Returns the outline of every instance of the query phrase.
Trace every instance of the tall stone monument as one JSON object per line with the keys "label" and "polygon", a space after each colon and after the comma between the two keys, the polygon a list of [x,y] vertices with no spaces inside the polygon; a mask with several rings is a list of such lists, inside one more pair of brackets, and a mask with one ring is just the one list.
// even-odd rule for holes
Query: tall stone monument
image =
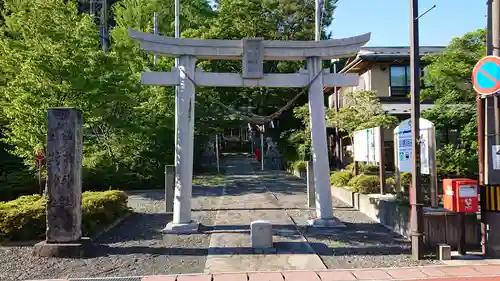
{"label": "tall stone monument", "polygon": [[48,122],[47,137],[47,194],[48,198],[47,205],[47,219],[46,240],[34,245],[34,254],[40,256],[77,257],[84,255],[84,250],[90,242],[88,238],[82,238],[82,147],[83,141],[82,112],[75,108],[50,108],[47,115]]}

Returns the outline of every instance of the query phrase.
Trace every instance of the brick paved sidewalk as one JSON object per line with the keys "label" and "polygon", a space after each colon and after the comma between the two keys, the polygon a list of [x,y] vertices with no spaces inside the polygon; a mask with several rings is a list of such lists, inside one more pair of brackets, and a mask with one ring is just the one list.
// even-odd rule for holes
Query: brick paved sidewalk
{"label": "brick paved sidewalk", "polygon": [[[423,280],[450,281],[460,279],[471,281],[500,281],[500,263],[498,264],[468,265],[466,266],[432,266],[405,268],[369,269],[333,270],[309,271],[258,272],[238,273],[203,274],[191,275],[176,275],[133,277],[107,278],[97,278],[87,279],[95,281],[101,280],[112,281],[346,281],[369,280]],[[56,281],[76,281],[77,279],[59,279]],[[79,278],[78,281],[86,280]]]}

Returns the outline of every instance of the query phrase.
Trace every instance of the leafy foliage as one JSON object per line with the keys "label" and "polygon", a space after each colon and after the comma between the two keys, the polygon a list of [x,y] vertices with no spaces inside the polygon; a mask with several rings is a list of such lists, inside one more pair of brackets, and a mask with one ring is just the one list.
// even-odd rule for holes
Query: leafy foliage
{"label": "leafy foliage", "polygon": [[350,187],[352,191],[357,192],[363,194],[369,194],[376,193],[380,192],[380,181],[378,177],[378,176],[373,175],[369,175],[361,174],[354,177],[350,180],[349,181],[347,185]]}
{"label": "leafy foliage", "polygon": [[352,137],[355,131],[375,127],[381,126],[385,128],[390,128],[395,125],[397,121],[396,117],[385,114],[375,91],[355,91],[343,93],[344,103],[337,113],[335,110],[329,109],[327,113],[327,119],[328,123],[338,128],[342,132],[346,133],[350,137]]}
{"label": "leafy foliage", "polygon": [[348,183],[353,177],[351,171],[347,170],[340,170],[342,171],[337,171],[332,173],[330,176],[330,183],[332,186],[336,186],[341,187],[346,186]]}
{"label": "leafy foliage", "polygon": [[[22,196],[15,200],[4,202],[0,202],[0,241],[19,240],[29,240],[38,239],[44,236],[46,227],[46,198],[39,195],[31,195],[29,196]],[[84,235],[93,235],[117,219],[129,213],[130,211],[127,206],[127,196],[124,192],[115,190],[111,190],[103,192],[84,192],[82,195],[83,206],[82,229]]]}
{"label": "leafy foliage", "polygon": [[[24,165],[12,166],[0,175],[1,188],[7,190],[8,198],[24,193],[31,193],[39,188],[32,182],[34,169],[33,154],[46,146],[46,110],[51,107],[76,107],[84,111],[84,184],[93,189],[106,189],[110,186],[120,186],[124,188],[147,188],[163,186],[163,165],[173,162],[175,108],[173,87],[140,86],[140,73],[144,71],[169,71],[174,64],[174,59],[161,57],[155,65],[152,56],[141,51],[139,45],[127,35],[129,28],[151,33],[154,12],[159,12],[159,30],[162,35],[174,36],[174,2],[158,0],[115,0],[112,9],[111,49],[106,54],[100,50],[98,28],[90,15],[81,12],[89,10],[75,1],[53,0],[7,0],[3,3],[0,27],[4,35],[0,40],[0,121],[2,132],[3,150],[14,156],[13,161],[23,160]],[[200,38],[237,39],[256,36],[279,40],[310,40],[314,38],[314,2],[298,0],[249,1],[235,0],[215,1],[216,8],[211,8],[211,2],[206,0],[187,0],[182,2],[181,11],[182,37]],[[229,113],[220,103],[237,110],[242,106],[254,106],[258,115],[269,115],[284,105],[298,93],[299,89],[245,88],[202,88],[197,89],[195,123],[196,143],[202,143],[210,136],[227,128],[245,124],[247,120]],[[198,65],[207,71],[228,72],[241,72],[241,62],[227,61],[199,61]],[[265,63],[265,72],[293,73],[303,66],[302,62],[269,61]],[[322,38],[329,38],[326,28],[332,21],[336,0],[324,1]],[[299,128],[303,124],[291,117],[292,109],[281,115],[280,130]],[[13,184],[13,179],[24,179],[23,189]],[[304,103],[308,98],[304,95],[296,103]],[[289,147],[285,143],[278,147]]]}
{"label": "leafy foliage", "polygon": [[472,86],[472,70],[477,61],[485,55],[485,40],[486,32],[483,28],[469,33],[461,37],[454,38],[444,52],[424,58],[429,64],[426,69],[424,80],[427,88],[422,91],[422,98],[435,100],[437,106],[424,112],[423,117],[428,119],[435,124],[437,132],[444,132],[436,137],[442,145],[437,154],[438,162],[438,170],[443,174],[451,174],[465,176],[477,174],[477,130],[475,100],[476,94]]}

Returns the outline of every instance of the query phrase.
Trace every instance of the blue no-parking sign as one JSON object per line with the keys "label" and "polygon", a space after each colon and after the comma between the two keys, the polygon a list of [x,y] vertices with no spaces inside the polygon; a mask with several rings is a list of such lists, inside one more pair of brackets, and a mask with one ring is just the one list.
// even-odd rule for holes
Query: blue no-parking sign
{"label": "blue no-parking sign", "polygon": [[489,95],[497,93],[500,89],[500,58],[496,56],[488,56],[481,59],[475,66],[473,70],[472,78],[473,82],[473,86],[477,93],[484,95]]}

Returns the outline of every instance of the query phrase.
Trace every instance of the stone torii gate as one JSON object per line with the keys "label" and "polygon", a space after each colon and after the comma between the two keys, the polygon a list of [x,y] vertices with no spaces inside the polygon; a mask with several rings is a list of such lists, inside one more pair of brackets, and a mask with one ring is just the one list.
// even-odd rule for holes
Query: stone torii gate
{"label": "stone torii gate", "polygon": [[[155,55],[164,55],[179,58],[179,66],[172,68],[171,72],[142,72],[142,83],[147,85],[178,86],[176,98],[176,110],[175,171],[176,182],[173,221],[167,224],[163,233],[189,233],[198,231],[199,223],[191,219],[191,211],[194,123],[195,86],[242,87],[309,87],[309,105],[311,128],[312,146],[317,218],[311,222],[313,226],[337,226],[333,213],[329,179],[329,168],[325,120],[324,87],[345,86],[357,86],[359,78],[357,74],[332,74],[327,70],[322,68],[322,61],[356,54],[370,38],[370,33],[348,38],[319,41],[271,41],[254,38],[239,40],[206,40],[165,37],[129,29],[129,33],[132,38],[140,42],[142,49]],[[243,73],[216,73],[204,72],[195,66],[197,58],[217,60],[243,60]],[[263,74],[263,60],[272,60],[293,61],[306,60],[307,70],[301,69],[299,73],[285,74]]]}

